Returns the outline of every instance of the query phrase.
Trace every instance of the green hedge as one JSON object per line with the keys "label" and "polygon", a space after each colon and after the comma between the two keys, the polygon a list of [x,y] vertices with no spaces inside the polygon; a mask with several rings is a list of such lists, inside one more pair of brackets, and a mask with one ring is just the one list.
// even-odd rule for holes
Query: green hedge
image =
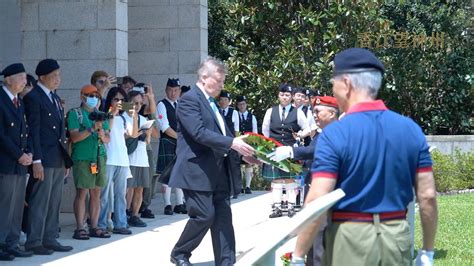
{"label": "green hedge", "polygon": [[436,186],[438,192],[445,192],[453,190],[470,189],[474,188],[474,151],[467,152],[463,152],[456,148],[452,155],[447,155],[435,150],[432,154],[433,164],[433,169],[435,178]]}
{"label": "green hedge", "polygon": [[[433,164],[434,164],[433,168],[437,191],[440,192],[445,192],[455,190],[470,189],[474,188],[474,151],[467,152],[463,152],[458,149],[455,149],[454,154],[450,155],[443,154],[436,150],[432,153]],[[254,167],[254,175],[251,186],[255,190],[270,190],[270,181],[262,178],[260,167]]]}

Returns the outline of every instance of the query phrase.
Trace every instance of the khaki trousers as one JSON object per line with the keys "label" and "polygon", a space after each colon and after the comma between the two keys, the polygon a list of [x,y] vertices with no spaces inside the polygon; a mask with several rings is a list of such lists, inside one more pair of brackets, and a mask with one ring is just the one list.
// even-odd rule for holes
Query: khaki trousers
{"label": "khaki trousers", "polygon": [[411,265],[412,260],[411,255],[411,242],[409,226],[407,220],[395,220],[383,222],[379,222],[378,215],[374,214],[374,223],[358,222],[345,222],[341,223],[335,222],[330,223],[326,229],[324,242],[325,246],[325,252],[323,256],[323,265],[334,265],[332,266],[344,265]]}

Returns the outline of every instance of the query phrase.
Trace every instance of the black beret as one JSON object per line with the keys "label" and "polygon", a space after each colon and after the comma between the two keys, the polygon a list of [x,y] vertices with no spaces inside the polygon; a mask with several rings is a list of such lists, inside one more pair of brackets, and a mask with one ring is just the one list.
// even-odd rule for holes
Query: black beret
{"label": "black beret", "polygon": [[335,56],[334,63],[334,76],[341,74],[348,73],[357,73],[371,71],[380,71],[383,75],[384,71],[384,66],[380,61],[373,53],[366,49],[358,48],[350,48],[340,52]]}
{"label": "black beret", "polygon": [[305,94],[305,89],[302,87],[294,87],[292,92],[293,94],[300,93]]}
{"label": "black beret", "polygon": [[219,97],[223,97],[231,99],[231,94],[228,92],[224,90],[222,90]]}
{"label": "black beret", "polygon": [[4,77],[6,77],[20,73],[25,72],[26,72],[24,67],[23,64],[19,63],[14,63],[16,64],[7,65],[9,66],[5,67],[1,73]]}
{"label": "black beret", "polygon": [[179,78],[173,79],[174,78],[169,78],[167,82],[167,85],[165,86],[170,87],[176,87],[180,86],[180,82]]}
{"label": "black beret", "polygon": [[237,97],[236,99],[237,103],[246,101],[246,97],[242,95],[238,96]]}
{"label": "black beret", "polygon": [[290,85],[291,84],[283,83],[285,84],[281,84],[279,88],[279,91],[282,92],[288,92],[292,93],[294,89],[295,88]]}
{"label": "black beret", "polygon": [[39,76],[46,75],[60,68],[60,67],[57,61],[53,59],[45,59],[41,61],[40,61],[37,66],[35,72],[36,75]]}

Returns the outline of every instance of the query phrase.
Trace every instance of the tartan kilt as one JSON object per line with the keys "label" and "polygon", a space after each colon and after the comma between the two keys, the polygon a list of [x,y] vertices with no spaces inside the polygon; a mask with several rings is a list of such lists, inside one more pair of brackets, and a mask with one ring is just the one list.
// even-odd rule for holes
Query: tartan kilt
{"label": "tartan kilt", "polygon": [[264,163],[261,168],[262,168],[262,177],[265,179],[271,179],[269,180],[284,178],[295,178],[296,175],[295,174],[291,174],[289,173],[272,166]]}
{"label": "tartan kilt", "polygon": [[162,173],[166,167],[173,159],[176,155],[176,148],[177,142],[175,139],[167,138],[161,138],[159,144],[159,148],[157,158],[156,173],[158,174],[162,174]]}

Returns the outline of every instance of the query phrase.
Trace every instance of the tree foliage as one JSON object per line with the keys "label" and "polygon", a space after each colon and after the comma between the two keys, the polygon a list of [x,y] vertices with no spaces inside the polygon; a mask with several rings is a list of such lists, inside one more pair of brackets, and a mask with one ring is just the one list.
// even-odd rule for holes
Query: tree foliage
{"label": "tree foliage", "polygon": [[395,48],[393,38],[388,41],[390,45],[386,47],[375,45],[371,48],[384,63],[386,68],[384,85],[379,95],[391,109],[411,117],[420,124],[426,133],[460,134],[471,132],[473,121],[473,85],[474,81],[472,37],[469,30],[472,25],[472,19],[468,9],[469,1],[348,1],[311,1],[299,0],[279,1],[273,0],[255,1],[246,0],[242,1],[214,1],[210,4],[209,27],[209,53],[225,60],[229,67],[229,73],[225,87],[235,94],[246,95],[250,106],[261,120],[267,108],[277,103],[277,94],[279,83],[290,82],[295,85],[313,88],[324,94],[331,94],[330,80],[332,71],[331,63],[335,53],[347,48],[361,45],[361,35],[368,32],[373,36],[391,36],[402,32],[430,36],[435,33],[445,33],[442,48],[430,43],[421,47]]}

